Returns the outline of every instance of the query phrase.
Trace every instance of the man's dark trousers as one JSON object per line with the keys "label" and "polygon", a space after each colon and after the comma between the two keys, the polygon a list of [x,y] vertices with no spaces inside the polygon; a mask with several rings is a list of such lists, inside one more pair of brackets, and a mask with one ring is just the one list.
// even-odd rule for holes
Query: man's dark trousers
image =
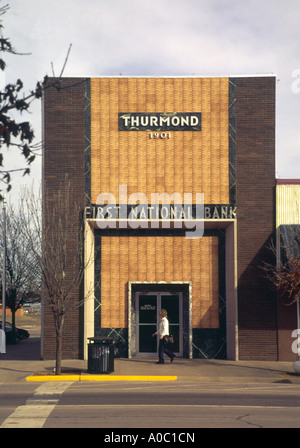
{"label": "man's dark trousers", "polygon": [[159,356],[159,362],[162,363],[164,362],[164,353],[172,359],[174,357],[174,353],[173,353],[165,347],[165,343],[166,345],[164,338],[163,338],[159,340],[159,348],[158,352]]}

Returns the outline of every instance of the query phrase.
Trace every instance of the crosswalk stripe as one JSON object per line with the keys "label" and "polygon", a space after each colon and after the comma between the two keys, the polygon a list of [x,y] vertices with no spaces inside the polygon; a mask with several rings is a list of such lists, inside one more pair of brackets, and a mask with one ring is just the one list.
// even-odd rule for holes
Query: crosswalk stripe
{"label": "crosswalk stripe", "polygon": [[27,400],[25,405],[22,405],[16,408],[14,412],[3,422],[0,428],[42,428],[46,420],[57,404],[62,394],[72,383],[60,382],[48,382],[39,386],[35,391],[32,397]]}

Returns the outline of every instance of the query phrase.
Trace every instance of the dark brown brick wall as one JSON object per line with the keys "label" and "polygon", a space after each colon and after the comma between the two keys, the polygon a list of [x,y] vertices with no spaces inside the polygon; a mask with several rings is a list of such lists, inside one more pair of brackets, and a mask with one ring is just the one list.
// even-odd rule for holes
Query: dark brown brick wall
{"label": "dark brown brick wall", "polygon": [[[82,210],[84,206],[84,79],[69,79],[62,80],[61,90],[50,88],[44,92],[44,140],[43,173],[45,200],[51,202],[61,182],[63,182],[66,174],[74,181],[72,194],[78,203],[82,204]],[[82,343],[81,308],[77,308],[66,316],[63,335],[63,359],[82,358]],[[52,313],[47,304],[45,304],[44,317],[43,359],[55,359],[55,332]],[[80,295],[80,287],[78,290],[73,292],[71,299],[72,303],[78,303]],[[72,251],[72,235],[70,235],[69,247]],[[73,218],[78,220],[78,215]]]}
{"label": "dark brown brick wall", "polygon": [[275,95],[276,77],[249,77],[247,78],[237,78],[236,91],[236,119],[237,211],[238,265],[238,305],[239,327],[239,355],[241,360],[277,360],[278,355],[277,348],[276,294],[270,287],[262,271],[263,261],[269,258],[270,254],[268,247],[270,239],[273,235],[275,214],[274,203],[275,171]]}

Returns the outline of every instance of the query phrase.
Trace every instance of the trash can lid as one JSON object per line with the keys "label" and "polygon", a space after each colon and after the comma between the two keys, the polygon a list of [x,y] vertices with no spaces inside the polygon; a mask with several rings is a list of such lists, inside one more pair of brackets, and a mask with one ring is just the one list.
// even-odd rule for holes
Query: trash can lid
{"label": "trash can lid", "polygon": [[107,337],[103,337],[97,336],[99,337],[90,337],[87,339],[91,342],[101,343],[106,344],[111,343],[113,342],[113,338]]}

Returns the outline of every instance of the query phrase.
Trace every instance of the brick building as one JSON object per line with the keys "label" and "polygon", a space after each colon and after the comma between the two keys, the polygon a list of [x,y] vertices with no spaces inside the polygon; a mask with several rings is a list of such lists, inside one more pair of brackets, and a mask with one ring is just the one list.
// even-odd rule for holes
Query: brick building
{"label": "brick building", "polygon": [[[65,358],[86,358],[87,338],[91,336],[109,336],[114,338],[116,356],[153,356],[156,352],[156,340],[150,337],[158,321],[159,309],[167,308],[177,355],[182,357],[266,360],[279,360],[277,309],[276,295],[264,277],[261,266],[269,256],[268,244],[275,235],[275,75],[240,77],[131,77],[65,78],[59,91],[51,88],[45,92],[43,107],[44,139],[43,181],[46,202],[54,199],[60,181],[67,172],[73,184],[75,197],[81,206],[86,226],[85,253],[94,259],[85,273],[84,285],[73,293],[73,301],[78,301],[92,284],[93,294],[82,306],[73,312],[66,320],[63,353]],[[55,337],[50,310],[45,303],[43,321],[43,358],[54,358]]]}

